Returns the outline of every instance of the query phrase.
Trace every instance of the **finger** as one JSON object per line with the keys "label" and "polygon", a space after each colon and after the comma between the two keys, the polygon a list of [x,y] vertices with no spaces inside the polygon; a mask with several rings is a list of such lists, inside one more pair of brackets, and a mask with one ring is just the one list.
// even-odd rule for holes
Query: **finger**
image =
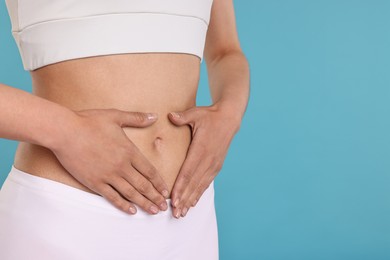
{"label": "finger", "polygon": [[181,217],[185,217],[191,208],[191,207],[195,207],[196,204],[200,199],[203,194],[206,190],[210,186],[213,181],[214,177],[213,178],[211,174],[208,178],[203,178],[201,182],[195,190],[191,195],[188,201],[189,202],[186,206],[182,207],[184,208],[180,211]]}
{"label": "finger", "polygon": [[190,195],[187,201],[187,205],[185,206],[190,206],[194,207],[205,190],[214,180],[221,170],[223,165],[223,160],[218,160],[217,158],[219,157],[215,157],[211,160],[211,164],[209,164],[209,167],[200,180],[199,184],[193,191]]}
{"label": "finger", "polygon": [[198,141],[198,137],[195,136],[190,146],[185,160],[182,166],[178,175],[171,193],[171,198],[172,206],[176,207],[180,204],[180,200],[183,193],[185,189],[190,182],[193,177],[193,175],[199,165],[201,161],[203,152],[205,147]]}
{"label": "finger", "polygon": [[209,178],[210,180],[209,176],[214,174],[214,168],[210,160],[202,160],[203,164],[199,165],[191,181],[187,186],[181,197],[180,203],[177,207],[182,210],[181,211],[181,215],[184,217],[191,206],[192,208],[192,202],[193,202],[190,198],[197,190],[198,188],[206,178],[206,182]]}
{"label": "finger", "polygon": [[172,213],[173,217],[177,218],[178,219],[180,218],[181,214],[181,210],[178,208],[173,207],[172,209]]}
{"label": "finger", "polygon": [[203,178],[200,184],[199,185],[190,197],[189,201],[192,201],[191,206],[194,207],[195,207],[198,202],[203,194],[212,184],[214,180],[214,178],[211,174],[208,178]]}
{"label": "finger", "polygon": [[133,168],[129,165],[129,168],[126,173],[122,175],[123,179],[125,179],[127,183],[129,183],[137,192],[141,194],[152,203],[156,206],[157,204],[160,209],[165,211],[168,207],[167,203],[165,199],[155,188],[151,183],[149,180],[148,180],[135,169]]}
{"label": "finger", "polygon": [[111,186],[107,184],[103,184],[96,188],[96,191],[100,194],[112,204],[117,208],[120,210],[133,215],[137,212],[136,208],[134,204],[126,200]]}
{"label": "finger", "polygon": [[156,113],[131,112],[115,109],[113,109],[114,118],[117,123],[122,127],[146,127],[152,124],[157,120],[158,116]]}
{"label": "finger", "polygon": [[191,195],[189,197],[187,203],[189,203],[185,206],[194,207],[195,207],[200,198],[204,192],[213,181],[214,181],[216,174],[211,167],[210,169],[209,167],[209,171],[205,173],[205,174],[201,180],[200,181],[198,185],[193,191]]}
{"label": "finger", "polygon": [[156,214],[160,211],[159,210],[158,206],[146,198],[136,190],[137,189],[130,184],[123,178],[121,177],[117,177],[119,178],[112,178],[110,185],[114,187],[124,198],[134,203],[139,206],[145,211],[151,214]]}
{"label": "finger", "polygon": [[131,165],[141,174],[148,180],[149,180],[154,187],[163,196],[167,199],[168,197],[169,199],[169,193],[167,185],[157,170],[149,161],[139,150],[136,146],[135,148],[137,152],[136,155],[132,158]]}
{"label": "finger", "polygon": [[193,125],[195,121],[199,118],[199,113],[200,111],[196,106],[185,111],[179,112],[170,112],[168,118],[169,116],[170,121],[176,125],[180,126],[183,125],[188,124]]}

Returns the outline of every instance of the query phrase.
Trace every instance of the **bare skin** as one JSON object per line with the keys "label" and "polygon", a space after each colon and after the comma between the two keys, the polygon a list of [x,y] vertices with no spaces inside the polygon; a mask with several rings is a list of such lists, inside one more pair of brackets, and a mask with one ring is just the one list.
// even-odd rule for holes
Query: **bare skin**
{"label": "bare skin", "polygon": [[[100,56],[66,61],[43,67],[31,72],[34,94],[75,111],[90,109],[119,109],[125,111],[153,112],[158,114],[158,118],[155,123],[145,128],[123,127],[125,134],[158,171],[168,188],[169,194],[172,188],[191,141],[191,132],[189,126],[178,127],[172,124],[167,116],[170,111],[177,110],[184,110],[194,106],[199,75],[199,58],[193,55],[181,54],[125,54]],[[14,163],[15,167],[26,172],[63,183],[91,193],[97,193],[85,186],[69,173],[50,149],[37,145],[20,141],[16,154]]]}
{"label": "bare skin", "polygon": [[[167,208],[164,198],[172,198],[173,214],[176,218],[184,217],[190,208],[195,206],[205,190],[220,171],[231,140],[238,130],[247,105],[249,94],[249,66],[239,44],[235,23],[233,1],[214,0],[204,54],[209,76],[209,82],[212,98],[212,106],[194,107],[199,77],[199,57],[190,54],[176,53],[153,53],[108,55],[69,60],[46,66],[31,72],[34,96],[0,84],[0,118],[9,124],[0,126],[0,137],[21,141],[16,153],[14,164],[16,168],[38,176],[50,179],[105,197],[119,209],[132,214],[135,204],[152,214]],[[147,112],[157,113],[157,118],[147,119]]]}

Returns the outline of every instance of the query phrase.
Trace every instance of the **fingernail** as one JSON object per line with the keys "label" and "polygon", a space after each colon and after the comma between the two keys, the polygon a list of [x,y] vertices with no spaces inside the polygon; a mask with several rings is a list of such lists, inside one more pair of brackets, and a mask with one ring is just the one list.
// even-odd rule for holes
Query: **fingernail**
{"label": "fingernail", "polygon": [[171,115],[176,118],[180,118],[180,114],[179,114],[175,112],[171,112]]}
{"label": "fingernail", "polygon": [[185,207],[184,206],[182,213],[183,218],[186,214],[188,209]]}
{"label": "fingernail", "polygon": [[160,204],[160,208],[163,210],[166,210],[167,208],[168,207],[166,202],[164,202]]}
{"label": "fingernail", "polygon": [[156,214],[156,212],[157,214],[159,210],[158,209],[156,206],[151,206],[150,209],[152,212]]}
{"label": "fingernail", "polygon": [[179,199],[176,199],[174,203],[174,207],[177,207],[179,204]]}
{"label": "fingernail", "polygon": [[180,213],[181,213],[180,209],[178,209],[175,215],[176,218],[179,218],[180,217]]}
{"label": "fingernail", "polygon": [[193,206],[195,206],[197,202],[197,199],[195,199],[192,205]]}
{"label": "fingernail", "polygon": [[153,120],[157,118],[157,114],[153,113],[148,113],[147,116],[148,120]]}
{"label": "fingernail", "polygon": [[130,213],[135,214],[136,213],[136,209],[132,206],[130,206],[129,209]]}
{"label": "fingernail", "polygon": [[165,198],[168,198],[169,194],[168,190],[164,190],[163,189],[162,194]]}

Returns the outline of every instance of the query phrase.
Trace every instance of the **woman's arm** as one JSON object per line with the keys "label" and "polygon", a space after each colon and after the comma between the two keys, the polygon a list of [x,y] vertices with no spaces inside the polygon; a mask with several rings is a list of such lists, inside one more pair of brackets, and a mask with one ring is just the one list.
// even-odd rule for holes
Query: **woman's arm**
{"label": "woman's arm", "polygon": [[237,125],[239,127],[247,107],[249,97],[250,85],[250,71],[249,64],[241,48],[236,27],[233,0],[214,0],[213,7],[214,11],[211,18],[210,25],[207,36],[204,55],[207,67],[209,83],[213,104],[219,106],[230,115]]}
{"label": "woman's arm", "polygon": [[3,138],[21,141],[40,145],[52,149],[60,146],[64,136],[68,135],[69,130],[72,129],[78,120],[76,114],[70,110],[53,102],[47,100],[30,94],[30,93],[0,83],[0,137]]}
{"label": "woman's arm", "polygon": [[95,109],[79,111],[73,111],[63,106],[21,90],[0,83],[0,138],[4,138],[37,144],[52,150],[64,167],[79,181],[86,186],[104,197],[119,209],[131,214],[135,214],[129,209],[135,209],[133,202],[152,214],[156,213],[151,207],[163,210],[168,208],[160,205],[166,201],[162,194],[167,198],[168,194],[167,186],[153,165],[142,155],[138,149],[127,137],[122,128],[126,126],[131,127],[146,127],[154,123],[156,118],[150,114],[135,112],[127,112],[114,109]]}
{"label": "woman's arm", "polygon": [[209,83],[213,104],[205,107],[195,107],[183,112],[174,113],[170,115],[171,121],[177,125],[189,124],[192,129],[193,138],[188,152],[172,191],[172,200],[174,208],[173,214],[177,219],[180,215],[184,217],[191,206],[195,206],[197,202],[221,169],[232,139],[239,129],[248,103],[250,82],[249,64],[241,49],[236,28],[233,0],[214,0],[211,12],[211,17],[207,34],[204,54],[208,71]]}

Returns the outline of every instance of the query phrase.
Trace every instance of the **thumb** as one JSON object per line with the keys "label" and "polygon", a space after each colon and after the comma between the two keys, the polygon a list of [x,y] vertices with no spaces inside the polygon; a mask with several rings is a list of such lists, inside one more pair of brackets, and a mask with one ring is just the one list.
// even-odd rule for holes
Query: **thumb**
{"label": "thumb", "polygon": [[159,116],[155,113],[131,112],[127,111],[117,110],[115,114],[115,118],[117,123],[122,127],[145,127],[149,126],[155,122]]}
{"label": "thumb", "polygon": [[169,118],[171,122],[178,126],[183,126],[181,125],[190,124],[193,120],[193,113],[192,109],[190,109],[185,111],[179,112],[170,112],[169,114]]}

